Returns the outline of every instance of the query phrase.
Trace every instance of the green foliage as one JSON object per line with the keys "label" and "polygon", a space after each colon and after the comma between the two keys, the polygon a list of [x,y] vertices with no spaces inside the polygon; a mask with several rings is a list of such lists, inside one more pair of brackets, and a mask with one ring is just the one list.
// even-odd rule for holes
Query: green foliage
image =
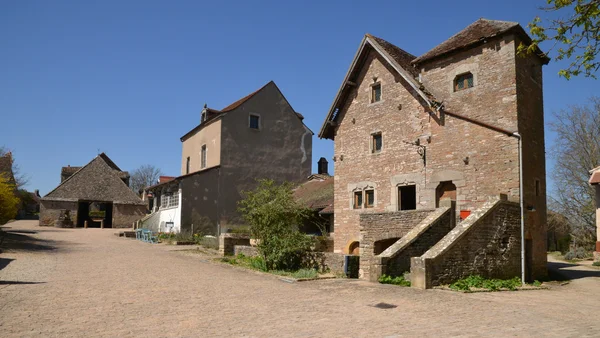
{"label": "green foliage", "polygon": [[471,275],[466,278],[459,280],[449,286],[451,289],[465,291],[472,291],[471,288],[482,289],[487,289],[493,291],[497,291],[503,289],[507,289],[513,291],[518,287],[523,286],[520,277],[515,277],[511,279],[506,280],[496,279],[486,279],[481,276],[477,275]]}
{"label": "green foliage", "polygon": [[89,216],[93,218],[104,218],[105,216],[105,211],[89,211]]}
{"label": "green foliage", "polygon": [[241,253],[234,257],[226,257],[221,260],[225,262],[233,265],[240,266],[251,269],[270,273],[283,276],[287,276],[292,277],[298,279],[313,279],[318,277],[318,270],[305,268],[293,271],[281,270],[271,270],[267,269],[265,262],[262,257],[258,256],[252,257],[246,256]]}
{"label": "green foliage", "polygon": [[251,234],[251,230],[250,227],[246,226],[237,226],[239,227],[234,227],[229,229],[228,233],[239,234],[249,235]]}
{"label": "green foliage", "polygon": [[572,250],[571,250],[564,255],[564,259],[567,260],[584,259],[590,256],[590,253],[585,250],[585,249],[581,247],[577,247],[576,249]]}
{"label": "green foliage", "polygon": [[542,282],[541,282],[537,280],[535,280],[532,285],[538,287],[542,285]]}
{"label": "green foliage", "polygon": [[255,190],[243,192],[244,199],[239,202],[238,209],[250,227],[251,236],[258,240],[257,248],[268,270],[278,270],[293,271],[307,266],[313,240],[298,230],[298,226],[310,216],[310,210],[302,207],[295,201],[292,191],[292,185],[288,182],[278,185],[272,180],[258,180],[259,185]]}
{"label": "green foliage", "polygon": [[379,283],[386,284],[390,284],[409,287],[410,285],[411,287],[411,282],[407,280],[402,276],[393,277],[385,274],[378,279]]}
{"label": "green foliage", "polygon": [[595,261],[597,262],[593,262],[592,265],[595,266],[600,266],[600,261]]}
{"label": "green foliage", "polygon": [[521,44],[518,48],[518,53],[535,53],[539,44],[545,41],[553,42],[553,48],[558,47],[556,59],[560,60],[567,59],[572,61],[568,67],[559,71],[559,75],[569,79],[573,76],[583,75],[587,77],[596,78],[595,73],[600,67],[600,62],[596,61],[596,57],[599,51],[600,45],[599,39],[600,35],[600,2],[596,0],[546,0],[549,6],[542,9],[547,12],[565,14],[566,18],[555,19],[543,24],[541,18],[537,17],[528,25],[532,38],[532,43],[528,45]]}
{"label": "green foliage", "polygon": [[15,217],[17,213],[20,202],[19,198],[15,194],[15,186],[9,183],[9,180],[4,175],[0,174],[0,224],[4,224]]}

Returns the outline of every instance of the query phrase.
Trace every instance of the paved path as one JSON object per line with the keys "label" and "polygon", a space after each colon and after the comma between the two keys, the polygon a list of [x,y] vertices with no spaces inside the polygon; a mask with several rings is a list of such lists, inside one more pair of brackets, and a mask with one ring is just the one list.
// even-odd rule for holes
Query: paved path
{"label": "paved path", "polygon": [[[216,337],[344,337],[501,336],[600,337],[600,322],[597,316],[600,304],[600,271],[594,270],[578,273],[580,278],[565,286],[535,291],[466,294],[437,290],[424,291],[352,280],[327,280],[315,282],[287,283],[269,275],[254,273],[211,262],[204,256],[172,251],[180,248],[163,245],[153,245],[115,237],[112,230],[39,228],[32,222],[11,223],[12,229],[37,232],[12,234],[11,240],[19,235],[19,242],[8,242],[9,248],[0,254],[0,337]],[[372,306],[381,302],[393,304],[396,308],[382,309]]]}

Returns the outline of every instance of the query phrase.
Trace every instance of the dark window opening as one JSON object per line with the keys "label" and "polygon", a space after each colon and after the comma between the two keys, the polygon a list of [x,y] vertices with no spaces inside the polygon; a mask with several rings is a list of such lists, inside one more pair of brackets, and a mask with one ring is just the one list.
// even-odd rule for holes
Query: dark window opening
{"label": "dark window opening", "polygon": [[374,190],[366,190],[365,193],[365,207],[368,208],[372,208],[374,205]]}
{"label": "dark window opening", "polygon": [[467,73],[459,75],[455,78],[454,85],[454,91],[458,91],[470,88],[474,86],[473,77],[472,73]]}
{"label": "dark window opening", "polygon": [[189,174],[190,170],[190,157],[187,157],[186,162],[186,174]]}
{"label": "dark window opening", "polygon": [[416,210],[416,185],[410,185],[408,186],[402,186],[398,188],[398,204],[399,210]]}
{"label": "dark window opening", "polygon": [[201,167],[202,169],[206,167],[207,156],[206,152],[207,153],[206,145],[203,145],[201,149]]}
{"label": "dark window opening", "polygon": [[249,126],[251,129],[259,129],[259,121],[260,117],[255,115],[250,115],[250,119]]}
{"label": "dark window opening", "polygon": [[371,99],[371,103],[377,102],[381,101],[381,84],[374,84],[372,87]]}
{"label": "dark window opening", "polygon": [[380,152],[382,148],[382,133],[372,134],[372,153]]}
{"label": "dark window opening", "polygon": [[540,195],[540,182],[537,178],[535,181],[535,193],[536,197],[539,197]]}
{"label": "dark window opening", "polygon": [[355,210],[356,209],[362,208],[363,200],[362,190],[354,193],[354,202],[353,206]]}

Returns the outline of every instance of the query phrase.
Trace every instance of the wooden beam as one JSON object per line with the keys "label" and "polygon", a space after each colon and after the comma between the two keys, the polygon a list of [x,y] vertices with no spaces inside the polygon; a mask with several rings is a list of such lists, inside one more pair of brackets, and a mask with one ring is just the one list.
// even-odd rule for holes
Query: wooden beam
{"label": "wooden beam", "polygon": [[349,80],[345,82],[347,83],[346,84],[353,87],[357,86],[357,85],[356,83]]}

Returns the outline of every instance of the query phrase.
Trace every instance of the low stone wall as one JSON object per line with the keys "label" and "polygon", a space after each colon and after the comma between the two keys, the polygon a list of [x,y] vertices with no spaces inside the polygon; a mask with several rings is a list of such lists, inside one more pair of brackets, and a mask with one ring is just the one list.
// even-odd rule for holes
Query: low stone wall
{"label": "low stone wall", "polygon": [[242,234],[224,233],[219,236],[219,252],[221,256],[231,255],[235,255],[235,246],[250,246],[250,236]]}
{"label": "low stone wall", "polygon": [[251,257],[256,256],[258,255],[258,251],[256,247],[251,246],[247,245],[235,245],[234,248],[234,255],[238,256],[236,255],[242,254],[245,256]]}
{"label": "low stone wall", "polygon": [[412,257],[411,262],[411,286],[423,289],[450,283],[470,275],[480,275],[487,278],[511,278],[520,275],[520,208],[518,204],[504,200],[488,201],[480,208],[460,223],[435,245],[420,257]]}
{"label": "low stone wall", "polygon": [[42,199],[40,203],[39,226],[55,226],[59,225],[59,220],[61,213],[65,210],[69,210],[71,219],[74,225],[77,223],[77,212],[78,206],[77,202],[73,201],[56,201],[46,200]]}
{"label": "low stone wall", "polygon": [[455,204],[439,208],[430,214],[403,237],[379,255],[374,258],[373,265],[368,272],[363,278],[373,281],[377,281],[381,275],[401,276],[406,272],[410,271],[411,258],[417,256],[421,256],[447,234],[455,226]]}
{"label": "low stone wall", "polygon": [[382,252],[376,251],[378,242],[386,240],[391,241],[386,247],[404,236],[424,219],[436,210],[434,209],[427,209],[423,210],[412,210],[381,213],[364,213],[360,215],[360,226],[359,224],[360,235],[359,239],[360,243],[360,268],[359,272],[360,278],[369,278],[370,274],[370,269],[373,265],[375,256]]}

